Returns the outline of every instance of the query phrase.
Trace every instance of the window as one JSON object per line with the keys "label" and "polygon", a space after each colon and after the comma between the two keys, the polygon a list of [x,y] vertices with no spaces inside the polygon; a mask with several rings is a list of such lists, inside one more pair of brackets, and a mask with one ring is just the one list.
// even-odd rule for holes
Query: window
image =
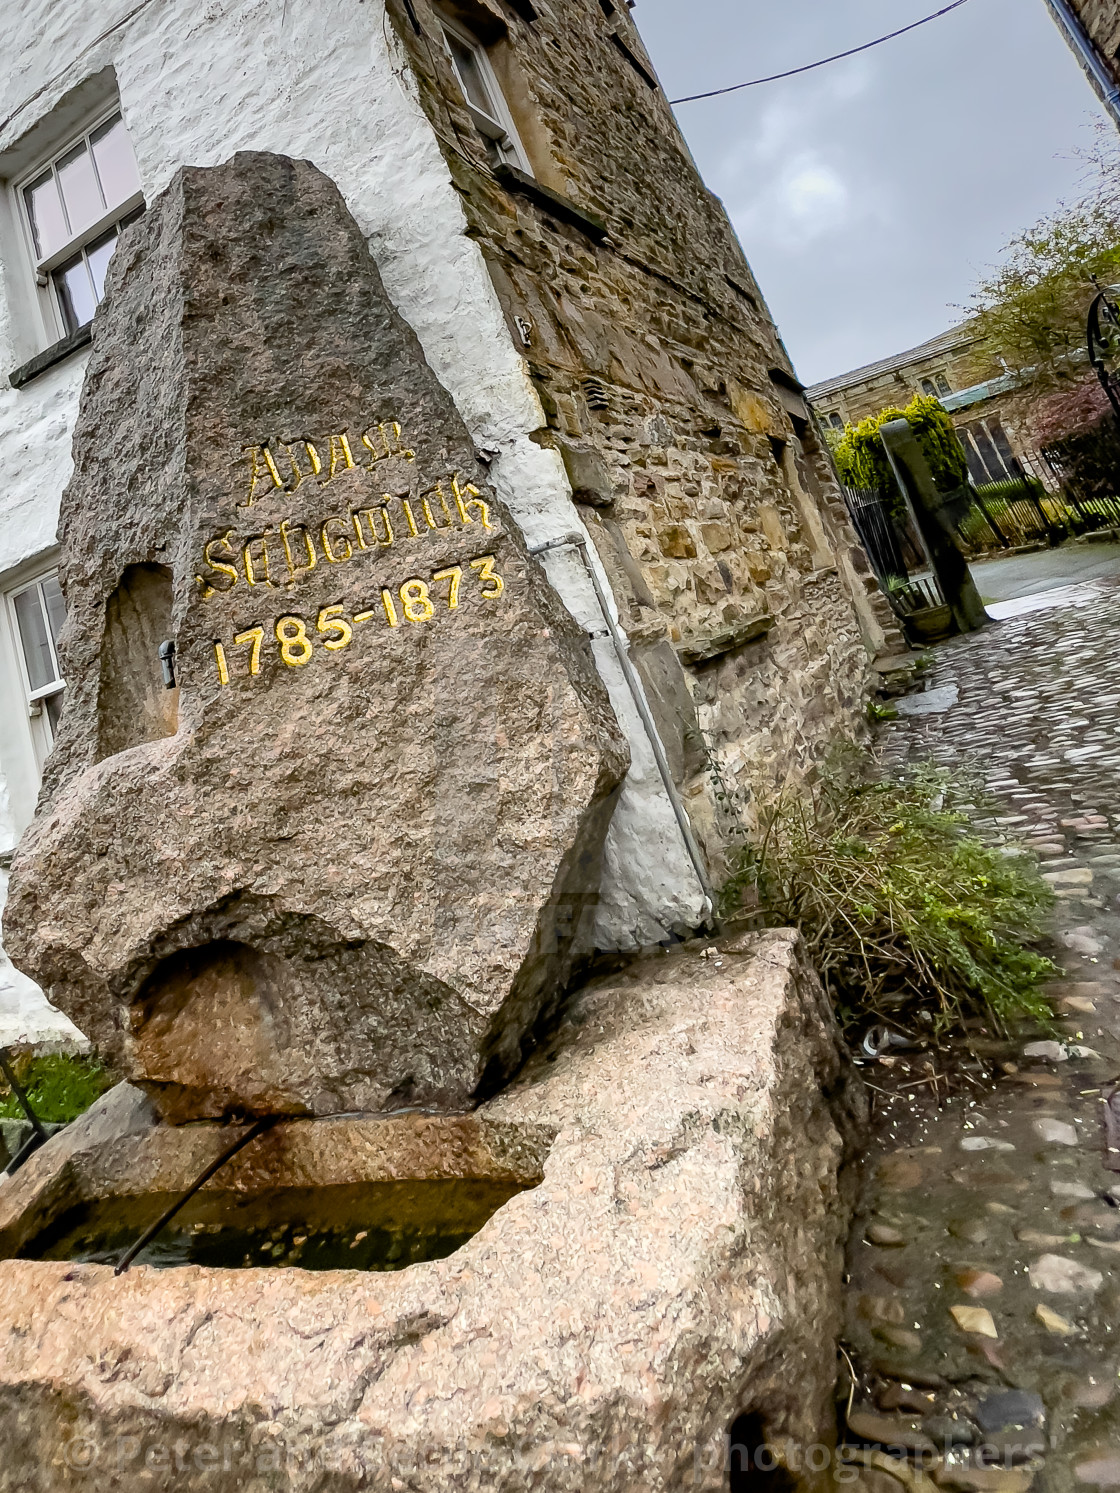
{"label": "window", "polygon": [[68,335],[89,323],[103,294],[106,269],[120,230],[144,211],[138,171],[128,135],[119,112],[114,112],[40,168],[21,188],[20,195],[38,285],[50,299],[50,314],[61,335]]}
{"label": "window", "polygon": [[52,574],[12,592],[9,598],[20,647],[23,676],[29,713],[34,723],[37,750],[42,761],[54,745],[54,735],[61,712],[64,686],[57,653],[58,638],[65,620],[65,608],[57,574]]}
{"label": "window", "polygon": [[505,164],[529,172],[530,166],[485,49],[477,39],[459,25],[445,19],[441,22],[446,49],[475,126],[485,139],[492,165]]}
{"label": "window", "polygon": [[845,429],[845,423],[841,414],[833,410],[828,417],[830,423],[833,428],[841,431]]}
{"label": "window", "polygon": [[941,397],[949,395],[952,391],[949,383],[943,375],[938,374],[933,377],[921,380],[921,389],[924,394],[934,397]]}

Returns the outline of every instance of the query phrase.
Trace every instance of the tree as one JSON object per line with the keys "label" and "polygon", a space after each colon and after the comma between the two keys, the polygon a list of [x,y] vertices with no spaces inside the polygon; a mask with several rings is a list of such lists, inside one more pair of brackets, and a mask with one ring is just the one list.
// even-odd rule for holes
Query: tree
{"label": "tree", "polygon": [[1112,131],[1099,131],[1094,148],[1079,153],[1086,166],[1084,197],[1063,207],[1014,238],[1006,248],[1004,261],[980,281],[968,308],[980,338],[979,349],[989,375],[1010,371],[1028,376],[1034,394],[1085,381],[1088,372],[1086,357],[1086,313],[1096,290],[1095,280],[1107,285],[1120,280],[1120,145]]}

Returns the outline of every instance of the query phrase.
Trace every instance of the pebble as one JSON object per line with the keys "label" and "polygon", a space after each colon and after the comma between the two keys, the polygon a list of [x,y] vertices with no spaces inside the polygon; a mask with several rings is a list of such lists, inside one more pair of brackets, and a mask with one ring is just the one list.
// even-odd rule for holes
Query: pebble
{"label": "pebble", "polygon": [[1045,1143],[1072,1147],[1079,1145],[1079,1136],[1074,1126],[1065,1122],[1048,1118],[1034,1120],[1033,1129]]}
{"label": "pebble", "polygon": [[927,1392],[920,1392],[892,1382],[877,1394],[876,1399],[879,1408],[884,1411],[905,1411],[918,1415],[925,1415],[930,1411],[932,1396]]}
{"label": "pebble", "polygon": [[1035,1315],[1048,1331],[1057,1336],[1073,1336],[1077,1331],[1076,1327],[1065,1318],[1045,1305],[1040,1303],[1035,1307]]}
{"label": "pebble", "polygon": [[1012,1389],[984,1396],[976,1405],[975,1420],[983,1432],[993,1432],[1013,1427],[1044,1427],[1046,1423],[1046,1406],[1040,1395],[1033,1391],[1018,1389]]}
{"label": "pebble", "polygon": [[1101,1273],[1066,1257],[1052,1254],[1042,1256],[1030,1266],[1029,1275],[1032,1286],[1037,1290],[1058,1294],[1082,1295],[1095,1293],[1102,1286],[1104,1277]]}
{"label": "pebble", "polygon": [[923,1345],[920,1334],[893,1324],[880,1324],[873,1328],[873,1335],[887,1345],[909,1353],[920,1353]]}
{"label": "pebble", "polygon": [[990,1232],[989,1224],[984,1220],[975,1218],[951,1219],[948,1224],[948,1231],[952,1236],[965,1242],[976,1244],[984,1244],[988,1240]]}
{"label": "pebble", "polygon": [[1071,1050],[1067,1045],[1053,1040],[1042,1040],[1029,1043],[1023,1048],[1023,1056],[1027,1058],[1034,1058],[1061,1063],[1069,1060]]}
{"label": "pebble", "polygon": [[971,1464],[956,1465],[948,1463],[933,1471],[934,1480],[938,1486],[962,1490],[966,1493],[1029,1493],[1035,1474],[1028,1468],[1016,1468],[1010,1469],[975,1466]]}
{"label": "pebble", "polygon": [[1090,886],[1094,880],[1094,872],[1086,867],[1072,867],[1067,869],[1042,873],[1044,880],[1054,886]]}
{"label": "pebble", "polygon": [[898,1417],[882,1415],[869,1407],[855,1407],[846,1417],[849,1431],[860,1440],[891,1447],[901,1447],[907,1450],[932,1455],[936,1453],[936,1447],[916,1422]]}
{"label": "pebble", "polygon": [[961,1332],[998,1340],[999,1334],[991,1313],[986,1308],[963,1305],[950,1307],[950,1314]]}
{"label": "pebble", "polygon": [[1120,1456],[1112,1456],[1079,1463],[1075,1467],[1075,1474],[1080,1481],[1100,1487],[1113,1487],[1120,1486]]}
{"label": "pebble", "polygon": [[1088,931],[1079,930],[1058,935],[1058,941],[1065,947],[1073,952],[1088,956],[1095,956],[1100,954],[1104,951],[1105,945],[1101,940]]}
{"label": "pebble", "polygon": [[872,1222],[866,1230],[866,1237],[869,1243],[880,1247],[893,1248],[904,1246],[907,1242],[906,1236],[896,1229],[882,1223]]}
{"label": "pebble", "polygon": [[1073,1200],[1084,1201],[1095,1199],[1096,1195],[1091,1188],[1077,1181],[1066,1181],[1056,1178],[1051,1178],[1049,1182],[1049,1191],[1053,1197]]}
{"label": "pebble", "polygon": [[979,1300],[998,1294],[1003,1288],[1003,1282],[1000,1277],[989,1271],[969,1269],[957,1272],[956,1283],[964,1293],[973,1299]]}
{"label": "pebble", "polygon": [[960,1149],[969,1152],[993,1151],[1002,1152],[1013,1152],[1017,1147],[1012,1143],[985,1136],[964,1136],[959,1142]]}
{"label": "pebble", "polygon": [[975,1429],[968,1421],[956,1419],[948,1415],[927,1416],[922,1423],[923,1430],[941,1447],[962,1446],[969,1447],[975,1444],[978,1437]]}

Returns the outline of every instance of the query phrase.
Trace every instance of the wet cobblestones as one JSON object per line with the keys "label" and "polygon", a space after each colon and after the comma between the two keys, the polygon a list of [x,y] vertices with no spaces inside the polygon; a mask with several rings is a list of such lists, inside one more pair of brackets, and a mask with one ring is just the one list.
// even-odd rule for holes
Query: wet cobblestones
{"label": "wet cobblestones", "polygon": [[[1108,1105],[1120,1062],[1120,581],[1081,586],[1070,604],[1053,604],[939,647],[927,679],[933,712],[903,715],[883,728],[880,754],[889,762],[928,760],[977,775],[984,788],[976,826],[987,839],[1036,852],[1057,897],[1051,954],[1064,973],[1050,989],[1060,1035],[1024,1032],[1013,1041],[974,1023],[950,1094],[917,1057],[870,1061],[864,1070],[876,1099],[875,1138],[849,1267],[848,1346],[858,1371],[849,1422],[863,1481],[880,1493],[932,1485],[991,1493],[1120,1487],[1120,1149],[1120,1099],[1113,1116]],[[907,1454],[893,1464],[881,1454],[892,1435]]]}

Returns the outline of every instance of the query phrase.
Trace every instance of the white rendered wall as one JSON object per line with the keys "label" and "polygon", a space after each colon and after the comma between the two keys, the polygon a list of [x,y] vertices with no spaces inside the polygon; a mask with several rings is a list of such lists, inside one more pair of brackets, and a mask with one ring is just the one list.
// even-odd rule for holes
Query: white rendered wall
{"label": "white rendered wall", "polygon": [[[310,160],[337,182],[369,243],[390,295],[420,340],[432,368],[453,396],[478,446],[495,453],[491,479],[532,546],[583,528],[559,455],[528,439],[546,421],[522,358],[514,347],[480,250],[465,234],[467,222],[433,132],[417,100],[413,76],[378,0],[152,0],[137,8],[137,0],[21,0],[0,10],[0,163],[29,158],[59,103],[85,81],[112,67],[147,201],[154,199],[181,165],[216,165],[242,149],[267,150]],[[34,299],[9,208],[0,239],[0,581],[5,590],[51,556],[60,497],[70,470],[70,439],[86,358],[79,354],[17,392],[8,387],[6,373],[41,349],[46,339],[28,308]],[[603,948],[655,942],[673,927],[697,925],[705,909],[703,892],[685,852],[653,755],[609,642],[598,638],[595,654],[634,757],[608,846],[599,939]],[[11,660],[0,661],[0,854],[11,846],[33,813],[36,769],[22,692]],[[575,553],[562,550],[543,559],[555,588],[588,632],[604,631],[594,593]],[[47,138],[42,154],[66,142]]]}

